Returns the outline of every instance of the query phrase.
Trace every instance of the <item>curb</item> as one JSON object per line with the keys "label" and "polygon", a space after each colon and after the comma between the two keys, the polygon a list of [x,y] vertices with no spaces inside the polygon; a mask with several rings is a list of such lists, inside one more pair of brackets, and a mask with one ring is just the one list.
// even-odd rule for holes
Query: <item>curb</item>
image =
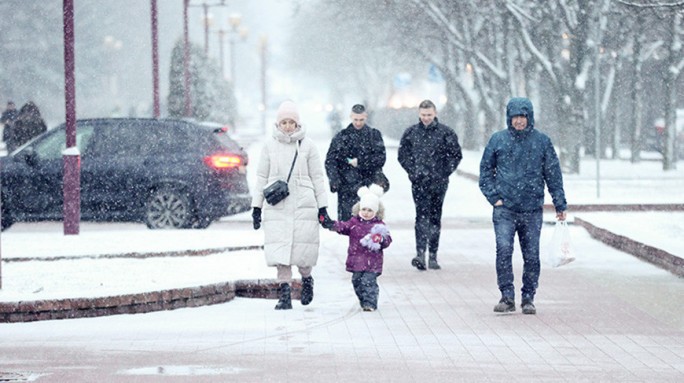
{"label": "curb", "polygon": [[[668,204],[568,204],[567,211],[573,212],[594,212],[617,211],[623,212],[632,211],[684,211],[684,204],[678,203],[670,203]],[[460,170],[456,170],[457,175],[461,176],[467,179],[475,182],[479,182],[479,175]],[[555,211],[555,207],[551,204],[544,204],[544,211]]]}
{"label": "curb", "polygon": [[677,276],[684,278],[684,259],[665,251],[642,243],[621,235],[616,234],[607,230],[594,225],[575,216],[574,222],[587,230],[593,238],[598,240],[612,247],[635,256],[654,265],[664,269]]}
{"label": "curb", "polygon": [[[277,299],[278,282],[274,279],[262,279],[258,280],[242,280],[199,286],[105,297],[9,302],[0,302],[0,323],[29,322],[47,320],[95,317],[122,314],[136,314],[167,310],[216,304],[230,301],[236,297],[254,298]],[[292,299],[299,299],[301,291],[301,280],[292,280]]]}
{"label": "curb", "polygon": [[128,258],[143,259],[161,257],[180,257],[203,256],[226,252],[249,250],[259,250],[263,249],[263,245],[253,245],[249,246],[238,246],[200,249],[196,250],[189,250],[154,252],[141,253],[135,252],[112,254],[69,256],[39,257],[23,257],[3,258],[2,262],[20,262],[39,261],[44,262],[68,260],[96,259],[111,259]]}

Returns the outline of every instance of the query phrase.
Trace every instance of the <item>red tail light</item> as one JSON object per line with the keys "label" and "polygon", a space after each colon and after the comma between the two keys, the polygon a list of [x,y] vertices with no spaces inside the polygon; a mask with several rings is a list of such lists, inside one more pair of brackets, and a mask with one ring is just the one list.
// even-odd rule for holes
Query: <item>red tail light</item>
{"label": "red tail light", "polygon": [[204,162],[210,167],[216,169],[222,169],[237,168],[244,165],[241,157],[235,155],[217,154],[216,155],[208,156],[204,158]]}

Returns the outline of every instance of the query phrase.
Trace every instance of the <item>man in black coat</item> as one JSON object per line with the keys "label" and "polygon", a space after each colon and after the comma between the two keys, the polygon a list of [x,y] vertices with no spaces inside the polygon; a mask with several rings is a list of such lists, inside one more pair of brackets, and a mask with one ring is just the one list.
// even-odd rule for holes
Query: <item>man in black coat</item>
{"label": "man in black coat", "polygon": [[415,238],[417,255],[412,260],[411,264],[419,270],[426,270],[425,254],[426,248],[430,251],[428,268],[433,269],[440,269],[437,258],[441,228],[442,209],[450,175],[455,171],[462,158],[462,153],[456,133],[449,127],[440,123],[436,116],[436,108],[433,102],[429,100],[425,100],[419,104],[419,123],[408,128],[402,136],[398,153],[398,159],[401,165],[407,173],[412,185],[412,194],[416,209],[415,228]]}
{"label": "man in black coat", "polygon": [[372,184],[386,162],[386,151],[382,135],[379,130],[372,128],[365,124],[368,116],[364,105],[353,105],[350,117],[352,121],[347,127],[336,134],[332,140],[326,156],[325,167],[329,180],[331,192],[338,194],[338,213],[337,220],[345,221],[350,219],[352,207],[359,199],[357,192],[360,187]]}

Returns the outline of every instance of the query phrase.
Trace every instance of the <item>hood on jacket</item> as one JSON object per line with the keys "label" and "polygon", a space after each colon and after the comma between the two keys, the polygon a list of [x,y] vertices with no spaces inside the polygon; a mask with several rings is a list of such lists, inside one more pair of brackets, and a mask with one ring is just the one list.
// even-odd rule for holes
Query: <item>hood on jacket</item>
{"label": "hood on jacket", "polygon": [[273,130],[273,137],[278,141],[286,143],[301,141],[306,135],[305,129],[302,125],[298,125],[297,129],[289,135],[285,133],[279,128],[277,124],[275,124]]}
{"label": "hood on jacket", "polygon": [[527,117],[527,126],[524,131],[528,131],[534,128],[534,114],[532,102],[526,98],[519,97],[517,98],[512,98],[508,103],[506,110],[506,120],[507,126],[509,130],[515,130],[512,125],[512,118],[515,116],[519,116],[521,115]]}

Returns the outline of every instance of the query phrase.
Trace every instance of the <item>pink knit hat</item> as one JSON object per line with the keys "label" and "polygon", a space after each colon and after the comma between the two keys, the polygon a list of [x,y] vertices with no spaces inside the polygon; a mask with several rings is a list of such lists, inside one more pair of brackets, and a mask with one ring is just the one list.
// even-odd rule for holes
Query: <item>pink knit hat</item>
{"label": "pink knit hat", "polygon": [[295,121],[300,126],[300,122],[298,109],[295,103],[289,100],[281,103],[278,109],[277,114],[277,123],[279,124],[282,120],[287,119],[291,119]]}

